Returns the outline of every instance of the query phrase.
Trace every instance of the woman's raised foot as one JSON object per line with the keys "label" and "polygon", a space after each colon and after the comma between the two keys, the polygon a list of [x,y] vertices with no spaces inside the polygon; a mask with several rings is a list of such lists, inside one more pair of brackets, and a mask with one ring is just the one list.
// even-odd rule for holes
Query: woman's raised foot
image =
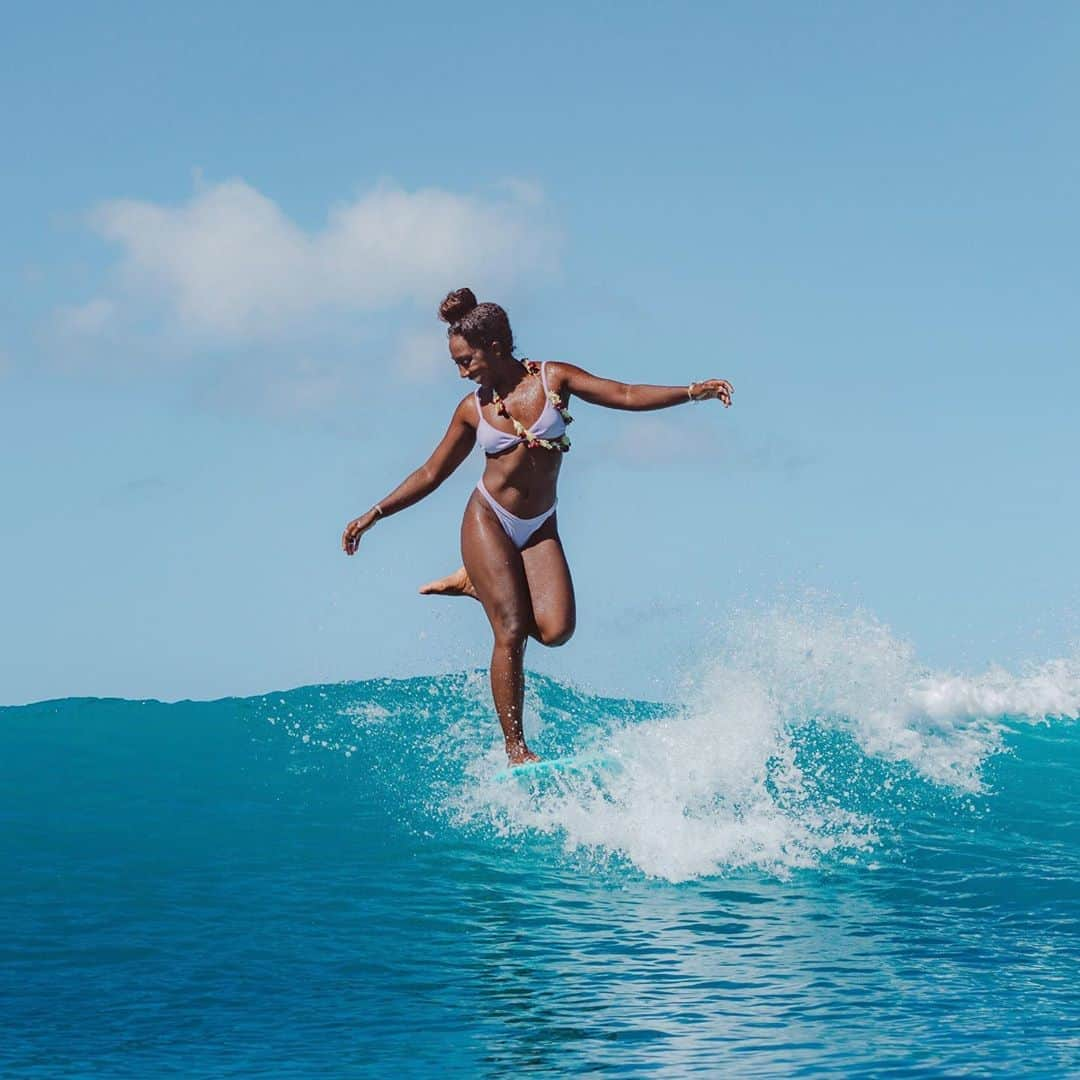
{"label": "woman's raised foot", "polygon": [[464,566],[451,574],[423,585],[419,590],[420,594],[427,595],[466,596],[479,599]]}

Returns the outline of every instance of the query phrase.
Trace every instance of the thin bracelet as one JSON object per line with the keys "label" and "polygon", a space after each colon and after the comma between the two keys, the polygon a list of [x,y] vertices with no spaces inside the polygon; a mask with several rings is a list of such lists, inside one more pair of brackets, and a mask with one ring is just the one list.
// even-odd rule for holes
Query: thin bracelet
{"label": "thin bracelet", "polygon": [[696,399],[692,397],[691,388],[696,383],[692,382],[688,384],[687,391],[689,401],[696,403]]}
{"label": "thin bracelet", "polygon": [[376,503],[372,509],[376,514],[378,519],[383,516],[383,511],[380,504]]}

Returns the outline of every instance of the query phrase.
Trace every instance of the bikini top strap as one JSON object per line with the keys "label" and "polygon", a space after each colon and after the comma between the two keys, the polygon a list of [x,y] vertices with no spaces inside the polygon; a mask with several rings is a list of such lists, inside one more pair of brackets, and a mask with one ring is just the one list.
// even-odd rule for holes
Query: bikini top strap
{"label": "bikini top strap", "polygon": [[545,393],[545,394],[549,392],[546,378],[546,367],[547,361],[543,361],[540,366],[540,372],[542,383]]}
{"label": "bikini top strap", "polygon": [[480,400],[480,388],[478,387],[473,394],[478,417],[480,421],[484,421]]}

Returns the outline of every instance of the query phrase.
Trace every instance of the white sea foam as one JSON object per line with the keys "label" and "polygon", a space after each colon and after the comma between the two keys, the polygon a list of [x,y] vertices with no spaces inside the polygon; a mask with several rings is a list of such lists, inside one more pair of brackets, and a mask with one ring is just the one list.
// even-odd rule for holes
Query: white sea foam
{"label": "white sea foam", "polygon": [[[983,762],[1001,746],[1004,718],[1080,717],[1080,661],[1061,659],[1015,675],[998,668],[973,676],[934,672],[918,665],[911,647],[870,616],[776,611],[738,619],[727,627],[713,656],[684,685],[680,710],[668,718],[629,723],[616,717],[591,717],[580,733],[580,745],[599,744],[621,767],[598,783],[588,777],[570,776],[538,792],[521,783],[496,783],[490,779],[502,759],[497,747],[471,767],[473,783],[451,801],[451,810],[460,821],[488,823],[506,834],[540,832],[562,836],[567,848],[626,858],[647,874],[676,881],[752,866],[781,873],[834,855],[870,849],[875,842],[875,806],[851,795],[842,784],[822,798],[821,765],[808,777],[797,762],[796,742],[808,724],[854,739],[863,755],[957,793],[980,791]],[[530,733],[537,730],[537,716],[530,716]]]}
{"label": "white sea foam", "polygon": [[353,726],[362,728],[383,723],[392,716],[390,710],[376,702],[363,702],[350,704],[337,711],[338,715],[349,719]]}

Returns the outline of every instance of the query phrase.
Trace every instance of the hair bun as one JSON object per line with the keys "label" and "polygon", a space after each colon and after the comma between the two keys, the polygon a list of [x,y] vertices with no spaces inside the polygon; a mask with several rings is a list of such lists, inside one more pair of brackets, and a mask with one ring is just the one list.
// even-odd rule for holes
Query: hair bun
{"label": "hair bun", "polygon": [[466,287],[450,292],[440,305],[438,314],[440,319],[452,325],[463,318],[478,305],[475,295],[470,288]]}

